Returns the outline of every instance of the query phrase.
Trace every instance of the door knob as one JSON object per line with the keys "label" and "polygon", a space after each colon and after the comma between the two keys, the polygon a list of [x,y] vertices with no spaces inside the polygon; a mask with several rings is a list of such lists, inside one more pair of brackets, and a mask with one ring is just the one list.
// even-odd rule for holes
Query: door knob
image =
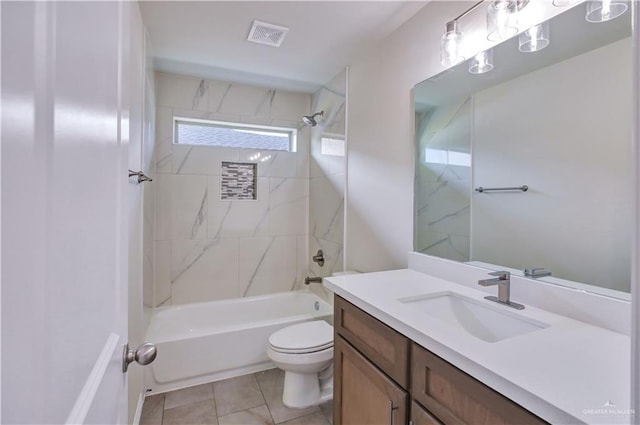
{"label": "door knob", "polygon": [[157,350],[156,346],[152,343],[143,343],[134,351],[127,343],[124,347],[123,352],[123,358],[122,367],[123,373],[126,373],[128,369],[128,365],[135,360],[138,364],[142,365],[146,365],[154,361],[157,355]]}

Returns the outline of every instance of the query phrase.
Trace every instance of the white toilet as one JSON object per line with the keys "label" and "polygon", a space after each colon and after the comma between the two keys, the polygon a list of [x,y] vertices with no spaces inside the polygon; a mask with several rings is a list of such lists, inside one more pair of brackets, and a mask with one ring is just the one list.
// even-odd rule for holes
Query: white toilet
{"label": "white toilet", "polygon": [[267,354],[277,367],[285,371],[285,377],[283,395],[283,402],[285,406],[295,408],[303,408],[319,404],[332,399],[333,393],[333,327],[323,320],[318,320],[298,324],[286,327],[277,331],[269,337],[269,345],[267,349]]}

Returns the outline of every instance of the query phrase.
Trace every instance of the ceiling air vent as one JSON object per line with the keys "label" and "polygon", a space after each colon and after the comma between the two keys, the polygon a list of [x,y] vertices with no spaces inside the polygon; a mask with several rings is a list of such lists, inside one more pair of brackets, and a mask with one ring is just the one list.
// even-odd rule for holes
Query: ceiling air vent
{"label": "ceiling air vent", "polygon": [[254,21],[247,39],[248,41],[271,46],[278,47],[280,46],[285,36],[289,30],[289,28],[284,27],[259,21]]}

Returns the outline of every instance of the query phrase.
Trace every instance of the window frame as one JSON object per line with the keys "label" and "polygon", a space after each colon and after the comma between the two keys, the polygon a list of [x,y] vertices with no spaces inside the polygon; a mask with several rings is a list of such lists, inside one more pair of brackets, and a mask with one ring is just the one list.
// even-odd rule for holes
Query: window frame
{"label": "window frame", "polygon": [[[320,149],[321,155],[326,156],[346,158],[346,137],[344,134],[332,133],[322,133],[320,140]],[[324,139],[342,141],[344,146],[342,147],[343,151],[341,155],[337,155],[325,153],[322,153]]]}
{"label": "window frame", "polygon": [[[211,120],[185,117],[181,116],[173,116],[172,125],[172,145],[195,146],[211,148],[243,149],[250,150],[267,150],[281,152],[288,152],[293,153],[297,152],[297,142],[298,128],[251,124],[227,121]],[[178,122],[201,124],[207,126],[243,130],[261,130],[266,131],[288,133],[289,137],[289,151],[279,149],[271,148],[221,146],[215,145],[200,144],[178,143]]]}

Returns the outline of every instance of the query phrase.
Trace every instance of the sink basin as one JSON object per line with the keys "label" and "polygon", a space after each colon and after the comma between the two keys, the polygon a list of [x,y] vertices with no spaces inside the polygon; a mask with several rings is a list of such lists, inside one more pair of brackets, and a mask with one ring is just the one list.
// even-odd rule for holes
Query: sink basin
{"label": "sink basin", "polygon": [[458,328],[475,337],[487,342],[496,342],[549,327],[549,325],[506,311],[504,307],[488,305],[484,302],[477,300],[452,292],[440,292],[436,293],[399,299],[397,300],[429,317],[445,322]]}

